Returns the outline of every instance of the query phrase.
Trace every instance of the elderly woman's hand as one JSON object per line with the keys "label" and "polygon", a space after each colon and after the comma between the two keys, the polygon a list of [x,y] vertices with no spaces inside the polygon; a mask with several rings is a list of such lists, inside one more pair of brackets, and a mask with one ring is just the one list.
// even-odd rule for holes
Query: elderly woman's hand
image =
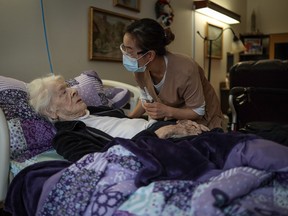
{"label": "elderly woman's hand", "polygon": [[164,138],[163,139],[174,137],[172,138],[181,137],[192,135],[198,135],[202,133],[202,132],[209,131],[209,130],[210,129],[203,125],[190,120],[179,120],[176,125],[170,125],[164,126],[155,131],[156,135],[160,138]]}

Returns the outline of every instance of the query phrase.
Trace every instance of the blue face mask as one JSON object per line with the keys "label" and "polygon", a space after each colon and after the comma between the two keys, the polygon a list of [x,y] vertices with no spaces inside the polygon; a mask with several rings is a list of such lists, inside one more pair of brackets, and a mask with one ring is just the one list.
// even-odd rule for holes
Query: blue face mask
{"label": "blue face mask", "polygon": [[144,65],[140,67],[138,65],[138,60],[140,59],[148,53],[145,53],[144,55],[137,59],[135,58],[130,57],[124,54],[123,55],[123,65],[126,69],[127,71],[132,72],[145,72],[147,64],[151,61],[149,61]]}

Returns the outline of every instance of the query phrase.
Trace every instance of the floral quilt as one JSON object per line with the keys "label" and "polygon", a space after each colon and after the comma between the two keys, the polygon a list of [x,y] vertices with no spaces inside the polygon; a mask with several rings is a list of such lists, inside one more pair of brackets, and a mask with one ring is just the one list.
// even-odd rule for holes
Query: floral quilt
{"label": "floral quilt", "polygon": [[[153,139],[141,139],[141,143],[133,143],[132,141],[118,138],[106,151],[88,154],[75,163],[65,163],[56,161],[42,162],[41,166],[35,164],[24,169],[16,176],[10,186],[5,205],[6,210],[14,215],[23,215],[25,211],[29,215],[62,215],[88,215],[143,216],[160,215],[167,216],[172,215],[191,216],[229,215],[234,216],[253,215],[275,215],[280,216],[288,215],[288,170],[287,147],[256,138],[244,141],[243,137],[236,140],[234,134],[232,137],[236,142],[231,151],[221,157],[225,158],[225,163],[222,167],[218,166],[224,163],[212,154],[218,151],[214,143],[222,141],[224,136],[215,134],[211,139],[197,137],[197,141],[201,140],[199,151],[206,154],[205,158],[210,162],[203,166],[206,172],[199,172],[186,175],[184,171],[197,167],[196,160],[188,154],[188,149],[196,156],[196,149],[191,150],[197,144],[192,141],[177,144],[169,143],[165,140]],[[180,161],[178,153],[171,147],[175,145],[187,152],[185,158],[186,162],[179,165],[176,159]],[[33,170],[33,166],[40,168],[38,174],[35,168],[33,174],[28,175]],[[239,159],[242,165],[230,165]],[[50,164],[49,175],[44,169]],[[146,179],[146,185],[141,180],[144,175]],[[236,153],[235,157],[231,157],[232,152]],[[262,170],[255,167],[266,167]],[[214,166],[209,165],[214,161]],[[251,158],[248,152],[252,152]],[[239,153],[239,158],[235,159]],[[62,163],[62,167],[57,164]]]}

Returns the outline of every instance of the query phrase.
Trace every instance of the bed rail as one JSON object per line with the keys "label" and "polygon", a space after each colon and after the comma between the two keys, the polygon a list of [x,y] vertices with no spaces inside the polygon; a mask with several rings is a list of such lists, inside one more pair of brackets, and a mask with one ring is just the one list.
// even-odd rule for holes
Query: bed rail
{"label": "bed rail", "polygon": [[9,132],[7,122],[4,114],[1,108],[0,109],[0,158],[0,202],[2,206],[6,196],[9,179],[10,155],[10,149]]}
{"label": "bed rail", "polygon": [[106,87],[120,87],[128,89],[132,94],[130,100],[130,111],[134,110],[134,109],[136,106],[140,97],[140,92],[138,87],[125,83],[117,81],[112,80],[102,79],[103,85]]}

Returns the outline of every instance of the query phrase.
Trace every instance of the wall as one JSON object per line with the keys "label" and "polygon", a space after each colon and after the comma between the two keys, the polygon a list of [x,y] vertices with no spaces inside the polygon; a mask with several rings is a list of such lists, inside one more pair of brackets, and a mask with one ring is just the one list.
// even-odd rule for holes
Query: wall
{"label": "wall", "polygon": [[[156,0],[141,0],[141,13],[113,6],[113,0],[43,0],[45,10],[46,26],[54,72],[63,75],[67,78],[73,77],[84,70],[93,69],[97,71],[103,79],[114,79],[132,84],[136,84],[134,80],[133,75],[125,70],[121,62],[97,61],[88,61],[88,7],[92,6],[138,18],[142,18],[146,17],[155,18],[154,7]],[[0,75],[8,76],[20,79],[27,82],[37,77],[45,75],[50,72],[43,32],[41,13],[40,0],[0,0],[0,27],[1,31],[0,38]],[[191,55],[192,45],[191,18],[192,0],[172,0],[171,3],[175,11],[175,19],[171,30],[176,34],[176,38],[169,48],[172,51],[182,52]]]}
{"label": "wall", "polygon": [[[205,44],[203,40],[196,32],[199,31],[204,37],[206,34],[207,23],[211,23],[224,29],[225,28],[230,26],[228,25],[196,12],[193,12],[193,17],[195,25],[195,28],[193,28],[193,38],[195,38],[195,42],[193,45],[194,49],[192,50],[194,51],[193,55],[196,61],[204,68],[207,74],[208,68],[208,59],[205,54]],[[217,94],[220,95],[219,83],[225,81],[227,69],[226,63],[227,64],[226,54],[231,51],[231,47],[233,36],[231,31],[228,30],[223,32],[222,39],[223,43],[222,50],[222,59],[212,59],[211,66],[211,75],[210,81],[215,89]],[[241,15],[241,23],[239,24],[231,25],[231,26],[237,35],[241,32],[245,31],[246,19],[246,0],[237,1],[235,0],[213,0],[214,3],[221,5],[221,6]],[[234,60],[236,63],[239,57],[235,53]]]}
{"label": "wall", "polygon": [[[46,26],[54,72],[63,75],[67,78],[74,77],[84,70],[91,69],[95,70],[100,74],[101,78],[108,79],[114,79],[132,84],[136,84],[132,75],[125,70],[120,62],[94,61],[88,61],[88,7],[92,6],[138,18],[148,17],[155,18],[154,7],[156,0],[141,0],[141,13],[113,6],[113,0],[43,0],[45,10]],[[40,0],[27,0],[23,1],[19,0],[0,0],[0,27],[1,31],[0,50],[0,74],[20,79],[27,82],[37,77],[45,75],[50,71],[44,39],[40,4]],[[192,11],[193,0],[170,0],[175,13],[174,21],[171,28],[176,37],[175,41],[168,47],[169,50],[186,54],[192,56],[207,70],[207,62],[203,53],[203,42],[195,32],[196,29],[203,33],[206,23],[206,18],[197,18]],[[226,66],[226,62],[224,57],[222,61],[213,61],[213,75],[211,81],[218,94],[219,82],[225,80]],[[229,0],[226,0],[224,6],[234,10],[233,5]],[[224,44],[225,51],[229,48]],[[230,38],[230,36],[223,35],[226,38]]]}
{"label": "wall", "polygon": [[256,16],[256,27],[259,31],[260,32],[265,34],[280,33],[288,33],[288,24],[287,26],[288,15],[287,11],[288,7],[288,1],[286,0],[273,0],[275,1],[267,0],[247,0],[247,19],[246,32],[251,32],[251,15],[253,10],[255,10]]}
{"label": "wall", "polygon": [[[46,23],[51,55],[55,73],[62,74],[68,78],[78,75],[82,70],[92,69],[96,70],[103,79],[114,79],[132,84],[136,84],[132,75],[125,70],[120,62],[88,61],[88,7],[92,6],[139,18],[147,17],[155,18],[154,7],[156,0],[141,0],[141,11],[140,13],[113,6],[113,0],[44,0]],[[40,4],[40,0],[0,0],[0,75],[8,76],[27,81],[49,73],[49,67],[43,32]],[[175,16],[172,29],[176,37],[175,41],[167,48],[172,51],[181,52],[190,55],[207,71],[208,65],[207,59],[204,55],[204,45],[203,40],[195,33],[198,31],[205,35],[206,23],[209,22],[222,27],[226,27],[226,25],[192,11],[193,0],[171,0],[171,4],[175,12]],[[243,33],[249,31],[249,26],[251,8],[256,8],[257,22],[260,29],[263,33],[271,33],[288,32],[288,27],[283,20],[287,20],[288,13],[284,11],[288,6],[288,0],[212,0],[216,3],[241,15],[241,24],[232,26],[236,33]],[[226,54],[231,48],[231,43],[232,37],[231,32],[225,31],[223,35],[223,56],[222,60],[212,60],[212,67],[211,82],[214,87],[219,95],[219,83],[225,80],[226,70]],[[270,13],[275,10],[277,16]],[[237,62],[237,54],[234,61]]]}
{"label": "wall", "polygon": [[[139,13],[113,6],[113,0],[100,0],[43,0],[45,9],[46,25],[50,48],[51,56],[55,73],[62,74],[68,78],[72,77],[84,70],[91,69],[97,70],[102,78],[113,78],[130,83],[134,81],[131,74],[125,71],[120,62],[88,61],[88,12],[89,6],[93,6],[131,16],[136,17],[154,17],[154,0],[145,0],[146,4],[141,4],[141,13]],[[0,19],[1,38],[0,43],[0,74],[21,79],[25,81],[29,81],[34,78],[49,73],[49,67],[43,32],[40,3],[40,0],[8,0],[10,1],[1,0]]]}

